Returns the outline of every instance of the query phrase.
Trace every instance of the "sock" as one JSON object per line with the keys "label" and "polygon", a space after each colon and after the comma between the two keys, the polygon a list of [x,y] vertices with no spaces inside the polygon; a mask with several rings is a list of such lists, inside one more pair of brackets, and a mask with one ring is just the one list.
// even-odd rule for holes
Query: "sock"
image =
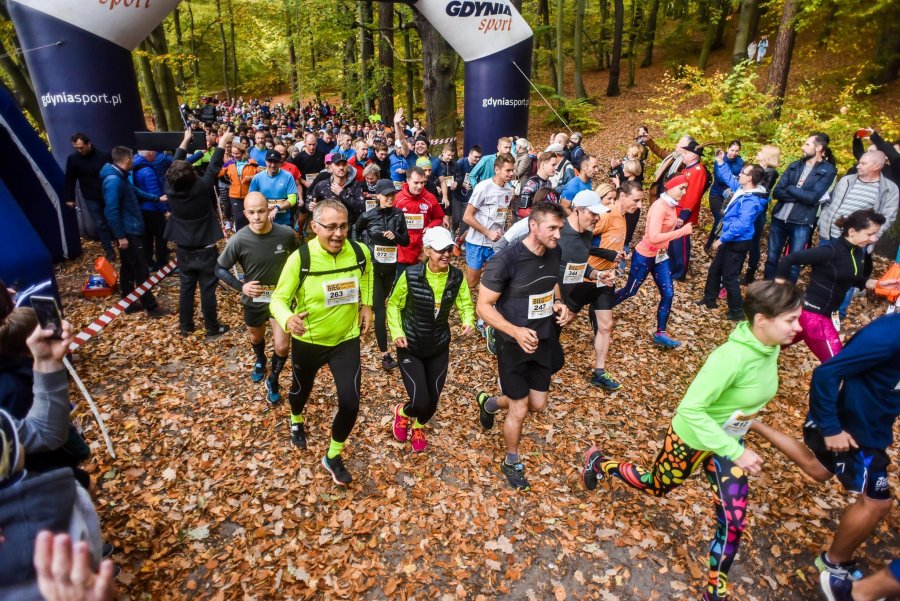
{"label": "sock", "polygon": [[484,409],[488,412],[494,414],[500,409],[497,403],[497,397],[489,397],[484,404]]}
{"label": "sock", "polygon": [[519,457],[518,453],[507,453],[506,456],[505,463],[508,465],[514,465],[519,462]]}
{"label": "sock", "polygon": [[417,418],[416,418],[413,423],[412,428],[415,429],[420,429],[424,427],[424,424],[420,423]]}
{"label": "sock", "polygon": [[595,368],[594,370],[594,374],[598,376],[602,375],[607,372],[606,371],[605,368]]}
{"label": "sock", "polygon": [[333,439],[332,438],[326,455],[328,459],[332,459],[337,456],[340,455],[346,443],[338,442]]}
{"label": "sock", "polygon": [[265,340],[263,340],[255,344],[251,344],[256,357],[256,363],[260,363],[262,366],[266,366],[265,344]]}
{"label": "sock", "polygon": [[277,381],[277,379],[287,361],[287,357],[282,357],[273,351],[271,359],[271,374],[270,376],[272,379]]}
{"label": "sock", "polygon": [[404,417],[408,418],[410,417],[407,413],[405,409],[405,406],[401,406],[401,407],[399,410],[400,415]]}
{"label": "sock", "polygon": [[291,420],[291,424],[300,424],[304,423],[304,419],[302,415],[303,414],[296,414],[291,413],[290,420]]}

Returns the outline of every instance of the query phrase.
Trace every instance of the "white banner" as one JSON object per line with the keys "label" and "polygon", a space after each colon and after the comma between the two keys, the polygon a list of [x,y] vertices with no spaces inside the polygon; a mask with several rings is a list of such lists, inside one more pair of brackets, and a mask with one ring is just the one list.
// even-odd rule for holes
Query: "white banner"
{"label": "white banner", "polygon": [[509,0],[417,0],[414,5],[466,62],[479,59],[510,47],[529,38],[533,35],[531,28]]}

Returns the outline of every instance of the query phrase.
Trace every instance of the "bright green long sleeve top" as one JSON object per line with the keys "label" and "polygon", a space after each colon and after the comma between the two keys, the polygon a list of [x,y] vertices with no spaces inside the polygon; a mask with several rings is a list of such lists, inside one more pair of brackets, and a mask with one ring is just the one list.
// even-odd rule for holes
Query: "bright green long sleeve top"
{"label": "bright green long sleeve top", "polygon": [[[408,292],[407,273],[403,272],[395,284],[387,305],[387,314],[388,326],[393,340],[405,336],[402,320],[402,311],[406,304]],[[468,286],[464,280],[460,286],[454,303],[459,313],[462,324],[475,327],[475,312]],[[425,265],[425,276],[437,302],[442,298],[447,282],[449,271],[441,272],[433,272]]]}
{"label": "bright green long sleeve top", "polygon": [[781,347],[766,346],[751,332],[748,322],[741,322],[730,335],[727,342],[713,351],[692,382],[677,409],[672,424],[675,433],[694,449],[711,451],[717,455],[735,460],[743,453],[743,447],[738,439],[726,433],[721,426],[738,410],[748,417],[763,408],[776,394],[778,387],[777,361]]}
{"label": "bright green long sleeve top", "polygon": [[[336,257],[323,249],[316,238],[308,242],[310,257],[310,272],[299,290],[300,260],[299,250],[292,253],[287,260],[272,296],[270,312],[280,326],[287,331],[287,321],[292,315],[308,312],[304,320],[306,330],[303,335],[295,338],[308,343],[326,346],[333,346],[360,335],[359,320],[359,305],[372,306],[373,281],[371,255],[365,245],[359,244],[367,260],[365,270],[361,273],[357,267],[356,255],[349,241],[345,241],[341,250]],[[338,270],[342,272],[316,276],[317,272]],[[296,299],[296,306],[292,311],[291,304]],[[354,287],[357,299],[353,300]]]}

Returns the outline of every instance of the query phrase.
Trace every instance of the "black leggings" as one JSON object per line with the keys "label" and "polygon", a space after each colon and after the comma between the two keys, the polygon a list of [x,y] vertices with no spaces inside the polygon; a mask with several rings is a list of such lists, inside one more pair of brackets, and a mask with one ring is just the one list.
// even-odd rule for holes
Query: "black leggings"
{"label": "black leggings", "polygon": [[307,343],[292,337],[292,385],[288,396],[292,415],[300,415],[304,408],[312,391],[317,373],[322,366],[328,364],[334,378],[338,399],[338,410],[332,423],[332,439],[341,443],[345,442],[353,428],[358,414],[360,397],[360,346],[359,337],[344,341],[333,347]]}
{"label": "black leggings", "polygon": [[374,271],[373,309],[374,313],[376,338],[379,349],[382,353],[387,352],[388,348],[386,321],[386,301],[391,292],[395,280],[397,276],[396,269],[394,264],[389,264],[386,269],[377,264]]}
{"label": "black leggings", "polygon": [[409,417],[417,419],[420,424],[426,424],[436,412],[438,401],[446,380],[449,358],[449,348],[434,356],[427,358],[420,358],[403,349],[397,349],[398,360],[402,378],[410,400],[403,408],[404,413]]}

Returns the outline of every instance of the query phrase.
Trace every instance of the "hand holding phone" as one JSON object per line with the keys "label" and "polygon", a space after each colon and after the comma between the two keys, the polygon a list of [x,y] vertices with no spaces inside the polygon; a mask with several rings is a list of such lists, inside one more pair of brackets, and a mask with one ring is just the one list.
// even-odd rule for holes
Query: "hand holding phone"
{"label": "hand holding phone", "polygon": [[42,296],[30,296],[31,305],[35,312],[41,329],[46,330],[53,330],[52,339],[61,339],[63,333],[62,316],[55,298]]}

